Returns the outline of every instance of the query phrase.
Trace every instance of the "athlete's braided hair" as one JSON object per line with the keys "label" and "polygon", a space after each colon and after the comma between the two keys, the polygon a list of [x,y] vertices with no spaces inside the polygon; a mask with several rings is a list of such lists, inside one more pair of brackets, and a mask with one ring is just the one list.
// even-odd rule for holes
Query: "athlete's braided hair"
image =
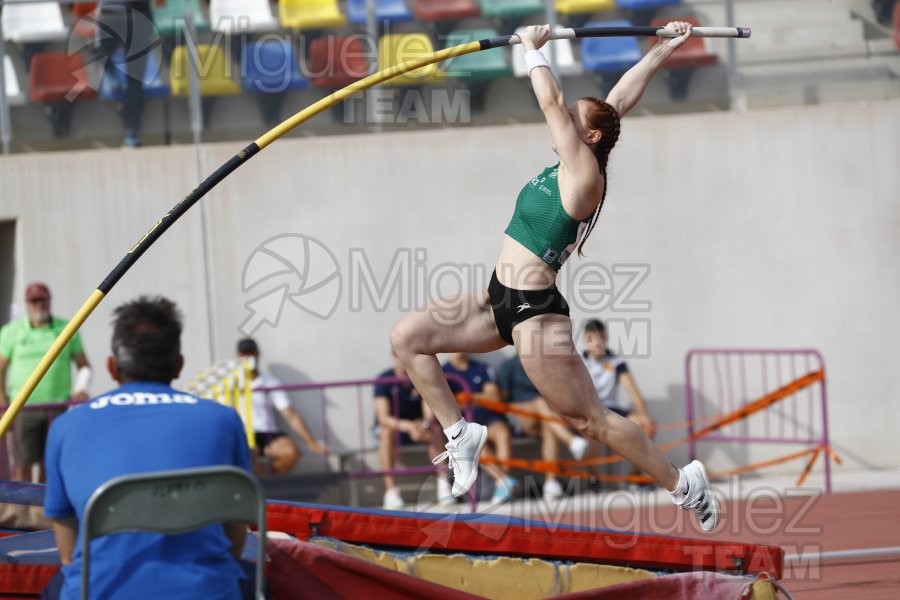
{"label": "athlete's braided hair", "polygon": [[584,97],[590,103],[585,115],[586,121],[585,125],[587,129],[601,132],[601,138],[594,148],[594,153],[601,173],[604,179],[604,186],[603,195],[591,219],[587,229],[577,246],[579,256],[583,255],[582,249],[587,239],[594,227],[604,203],[606,194],[607,166],[609,155],[616,143],[620,133],[620,118],[615,108],[604,100],[591,97]]}

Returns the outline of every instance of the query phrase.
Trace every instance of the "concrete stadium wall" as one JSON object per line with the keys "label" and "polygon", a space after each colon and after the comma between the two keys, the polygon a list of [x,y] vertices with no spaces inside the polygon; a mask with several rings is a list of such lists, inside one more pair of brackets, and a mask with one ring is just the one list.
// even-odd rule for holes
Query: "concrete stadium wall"
{"label": "concrete stadium wall", "polygon": [[[693,347],[812,347],[821,349],[827,361],[832,437],[850,467],[900,467],[900,442],[893,431],[900,420],[900,377],[895,366],[900,322],[890,316],[900,303],[900,284],[894,258],[900,249],[900,101],[628,119],[611,163],[607,204],[583,258],[566,266],[569,286],[584,263],[613,274],[611,290],[591,296],[581,289],[568,292],[576,323],[594,315],[614,321],[634,354],[629,363],[659,422],[683,420],[683,357]],[[518,125],[410,133],[282,140],[263,152],[220,186],[171,229],[124,278],[82,329],[89,356],[98,369],[95,392],[111,385],[104,373],[111,308],[141,293],[160,293],[176,299],[186,313],[185,376],[231,356],[236,339],[253,329],[272,372],[290,382],[372,377],[389,364],[388,332],[392,324],[433,289],[443,295],[486,285],[519,186],[554,160],[544,125]],[[43,278],[53,286],[55,312],[70,315],[141,235],[198,181],[198,159],[193,146],[18,155],[0,160],[0,219],[17,222],[13,314],[22,315],[21,295],[26,281]],[[341,451],[358,446],[357,395],[344,390],[327,393],[333,449]],[[204,145],[199,157],[202,173],[210,172],[240,148],[238,144]],[[279,285],[293,293],[328,276],[332,254],[341,274],[330,284],[284,301]],[[322,430],[317,396],[294,397],[316,433]],[[636,285],[628,265],[645,265],[648,272]],[[729,466],[728,453],[712,452],[713,467]],[[206,226],[210,288],[206,285],[203,238]],[[364,426],[372,422],[370,398],[364,395]],[[303,469],[317,469],[321,463],[306,456]],[[309,271],[304,273],[303,239],[308,245]],[[745,460],[768,454],[755,450],[742,455]],[[397,284],[379,293],[377,284]]]}

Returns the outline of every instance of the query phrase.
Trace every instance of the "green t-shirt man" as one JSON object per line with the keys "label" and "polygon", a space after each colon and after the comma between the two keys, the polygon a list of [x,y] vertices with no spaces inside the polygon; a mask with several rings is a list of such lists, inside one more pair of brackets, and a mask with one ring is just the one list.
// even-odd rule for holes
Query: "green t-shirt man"
{"label": "green t-shirt man", "polygon": [[[65,320],[52,317],[47,325],[34,328],[27,317],[6,324],[0,331],[0,356],[8,361],[6,380],[9,400],[14,399],[36,366],[67,324]],[[28,405],[64,402],[69,399],[72,386],[72,358],[83,351],[80,335],[76,332],[29,398]]]}

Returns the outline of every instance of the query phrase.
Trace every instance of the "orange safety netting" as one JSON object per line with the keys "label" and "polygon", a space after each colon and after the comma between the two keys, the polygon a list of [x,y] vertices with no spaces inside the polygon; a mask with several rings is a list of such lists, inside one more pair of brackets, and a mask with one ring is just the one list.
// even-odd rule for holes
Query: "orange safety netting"
{"label": "orange safety netting", "polygon": [[[683,438],[659,445],[660,449],[666,451],[705,436],[723,427],[746,418],[799,391],[824,379],[825,375],[824,368],[809,373],[791,382],[732,412],[700,420],[709,424]],[[601,481],[638,483],[653,482],[652,478],[646,475],[613,475],[595,474],[568,467],[587,467],[617,463],[625,460],[621,455],[614,455],[583,460],[551,461],[521,459],[501,460],[495,457],[482,457],[481,461],[486,464],[496,464],[514,468],[574,477],[590,477]],[[755,470],[812,455],[798,482],[798,486],[802,485],[823,449],[840,465],[841,460],[830,447],[817,446],[778,458],[738,467],[712,474],[719,477]],[[459,393],[456,398],[460,404],[473,403],[498,413],[513,414],[538,420],[565,423],[563,419],[517,408],[493,399],[468,393]],[[698,420],[686,423],[668,424],[668,428],[677,425],[687,428],[697,425]]]}

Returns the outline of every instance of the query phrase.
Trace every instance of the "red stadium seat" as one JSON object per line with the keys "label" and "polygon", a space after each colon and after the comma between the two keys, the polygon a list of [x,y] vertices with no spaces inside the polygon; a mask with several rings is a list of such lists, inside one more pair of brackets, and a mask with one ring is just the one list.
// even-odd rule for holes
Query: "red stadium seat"
{"label": "red stadium seat", "polygon": [[92,99],[97,96],[96,89],[91,83],[84,61],[80,53],[50,52],[35,54],[31,61],[29,76],[29,94],[32,100],[40,102],[59,102]]}
{"label": "red stadium seat", "polygon": [[92,12],[96,9],[97,3],[95,2],[83,2],[81,3],[77,3],[72,5],[72,13],[74,17],[78,17],[83,16]]}
{"label": "red stadium seat", "polygon": [[72,5],[72,28],[75,34],[85,38],[94,38],[97,28],[95,21],[96,15],[90,15],[97,9],[97,2],[87,2],[85,3],[77,3]]}
{"label": "red stadium seat", "polygon": [[455,20],[480,16],[481,12],[479,7],[474,0],[412,0],[413,11],[417,20],[428,21]]}
{"label": "red stadium seat", "polygon": [[312,41],[309,47],[308,70],[309,79],[315,87],[330,89],[341,88],[370,74],[372,70],[370,60],[372,53],[361,35],[347,37],[333,36],[322,37]]}
{"label": "red stadium seat", "polygon": [[[707,52],[703,38],[692,37],[670,57],[666,64],[666,68],[679,68],[711,65],[717,63],[718,59],[716,55]],[[699,20],[694,17],[672,17],[674,18],[656,19],[650,22],[650,26],[663,27],[669,22],[675,20],[687,22],[695,26],[700,26]],[[660,39],[653,37],[648,48],[653,46]]]}

